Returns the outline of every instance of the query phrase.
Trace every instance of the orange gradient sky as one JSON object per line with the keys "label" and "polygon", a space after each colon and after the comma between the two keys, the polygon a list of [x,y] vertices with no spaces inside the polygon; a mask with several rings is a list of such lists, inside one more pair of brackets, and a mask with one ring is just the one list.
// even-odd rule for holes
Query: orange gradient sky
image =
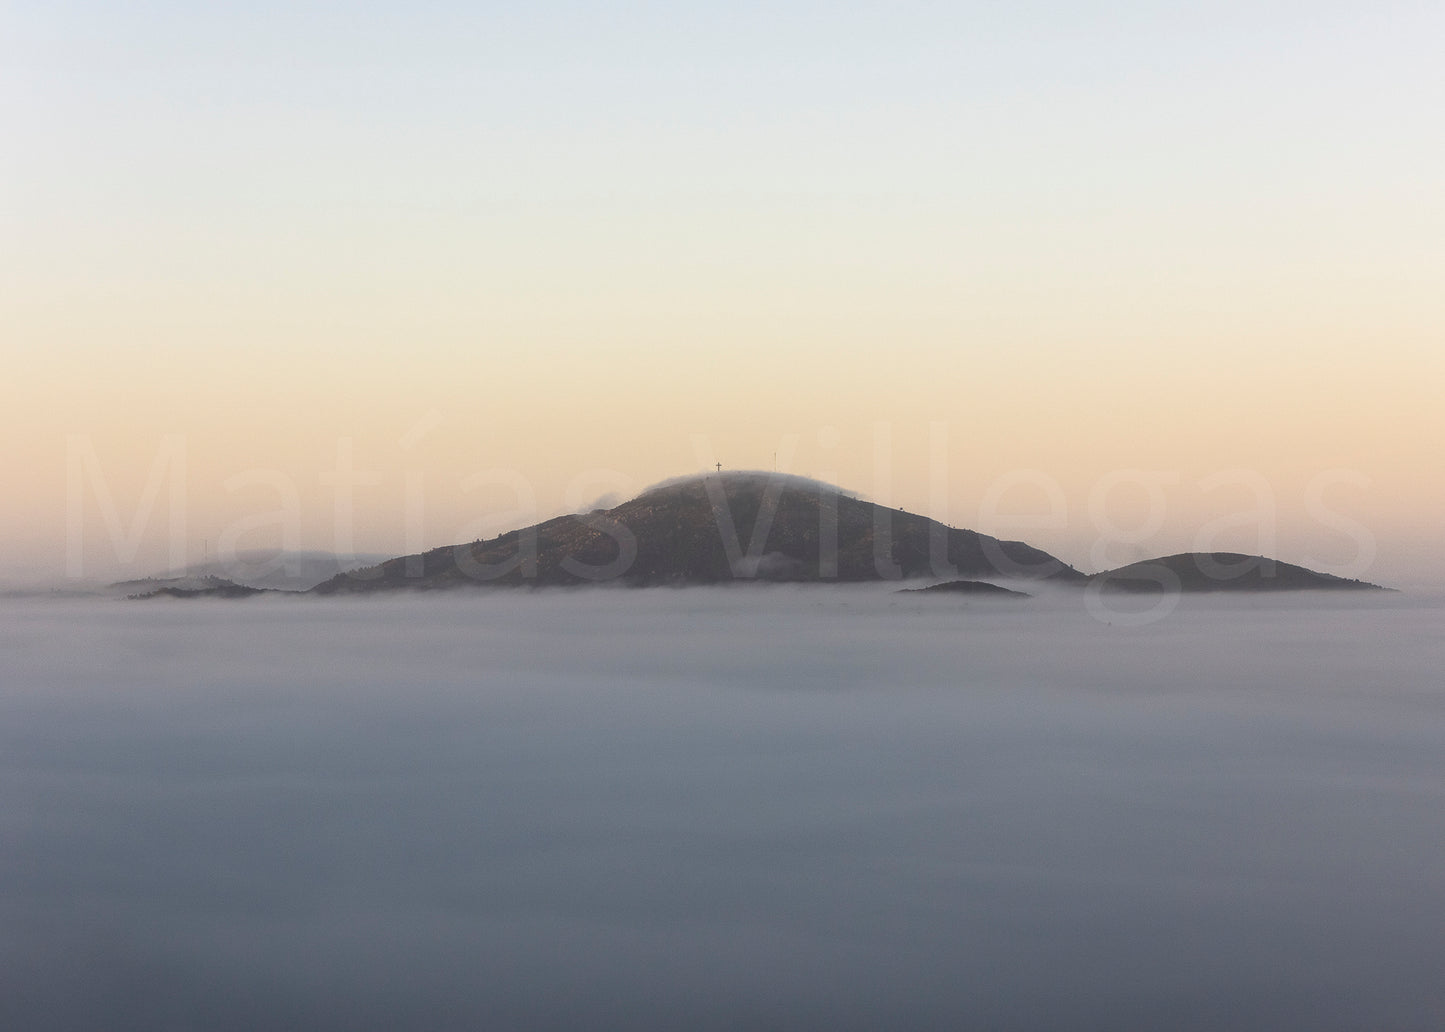
{"label": "orange gradient sky", "polygon": [[[354,548],[389,553],[453,542],[482,522],[547,516],[704,466],[787,468],[959,525],[1029,540],[1084,568],[1201,546],[1236,547],[1382,581],[1444,580],[1445,144],[1436,128],[1445,97],[1435,52],[1445,16],[1435,5],[1242,4],[1127,11],[1104,5],[698,5],[692,8],[541,3],[523,12],[467,4],[139,7],[76,3],[0,12],[0,463],[8,493],[0,518],[0,580],[152,571],[173,558],[170,490],[181,481],[184,556],[230,543],[336,549],[338,449],[370,476],[354,488]],[[108,493],[136,547],[117,549],[99,497]],[[463,485],[495,469],[492,487]]]}

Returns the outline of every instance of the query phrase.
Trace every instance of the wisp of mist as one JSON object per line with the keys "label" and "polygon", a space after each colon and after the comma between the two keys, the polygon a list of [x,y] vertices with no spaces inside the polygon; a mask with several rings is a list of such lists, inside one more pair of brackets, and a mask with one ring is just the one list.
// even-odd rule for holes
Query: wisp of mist
{"label": "wisp of mist", "polygon": [[877,587],[496,591],[354,600],[0,602],[0,1026],[16,1029],[1111,1029],[1439,1029],[1445,1025],[1445,664],[1440,599],[1407,595],[1186,598],[1162,620],[1111,624],[1071,595],[1010,602],[897,595]]}

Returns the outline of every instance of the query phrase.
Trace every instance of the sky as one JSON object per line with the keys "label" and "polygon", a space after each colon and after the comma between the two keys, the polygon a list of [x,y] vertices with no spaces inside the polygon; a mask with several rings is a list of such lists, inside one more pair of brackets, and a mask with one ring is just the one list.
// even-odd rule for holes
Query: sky
{"label": "sky", "polygon": [[1437,401],[1445,375],[1445,143],[1438,52],[1445,12],[1431,3],[992,4],[107,4],[0,4],[0,477],[0,577],[76,577],[150,571],[232,546],[399,553],[575,509],[717,463],[823,477],[876,500],[1049,549],[1085,570],[1195,547],[1236,547],[1371,580],[1445,580],[1445,423]]}
{"label": "sky", "polygon": [[0,601],[0,972],[0,1018],[8,1028],[209,1029],[626,1028],[1278,1030],[1432,1029],[1442,1009],[1445,700],[1440,692],[1442,595],[1184,598],[1168,619],[1128,628],[1092,617],[1073,595],[997,604],[898,595],[879,585],[833,589],[545,592],[346,601],[268,597],[241,602]]}

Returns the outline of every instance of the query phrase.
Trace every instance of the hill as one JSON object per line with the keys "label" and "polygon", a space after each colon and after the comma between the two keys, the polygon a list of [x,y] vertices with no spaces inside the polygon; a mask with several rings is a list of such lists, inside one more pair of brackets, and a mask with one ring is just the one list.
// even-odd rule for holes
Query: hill
{"label": "hill", "polygon": [[560,517],[487,540],[442,547],[336,576],[311,589],[322,594],[485,585],[534,586],[616,583],[632,586],[721,584],[739,581],[806,582],[853,582],[914,578],[999,577],[1083,583],[1085,576],[1057,558],[1021,542],[998,539],[862,500],[826,483],[778,474],[739,472],[667,481],[614,508]]}
{"label": "hill", "polygon": [[1027,593],[1003,587],[989,582],[965,580],[956,580],[915,588],[899,589],[899,593],[912,594],[965,595],[1010,599],[1025,599],[1033,597]]}
{"label": "hill", "polygon": [[1188,552],[1140,562],[1096,574],[1089,578],[1091,584],[1104,590],[1147,593],[1169,591],[1202,592],[1257,592],[1313,590],[1386,590],[1377,585],[1338,577],[1266,557],[1226,552]]}

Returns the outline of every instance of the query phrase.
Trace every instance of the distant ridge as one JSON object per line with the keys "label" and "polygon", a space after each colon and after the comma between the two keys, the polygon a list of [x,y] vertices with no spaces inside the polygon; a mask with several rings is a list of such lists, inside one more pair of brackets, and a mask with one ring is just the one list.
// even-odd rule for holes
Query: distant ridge
{"label": "distant ridge", "polygon": [[611,583],[633,586],[721,584],[735,582],[854,582],[931,577],[1011,578],[1083,583],[1086,577],[1058,558],[1022,542],[1005,541],[863,500],[827,483],[767,472],[731,472],[666,481],[611,509],[560,517],[492,539],[439,548],[333,577],[311,589],[320,594],[459,587],[470,585],[542,586]]}
{"label": "distant ridge", "polygon": [[[136,585],[151,583],[158,585],[148,589],[127,594],[126,598],[132,600],[154,599],[167,597],[182,599],[205,598],[205,597],[231,599],[249,597],[257,594],[274,593],[275,589],[258,588],[240,584],[212,575],[198,577],[176,578],[168,581],[150,582],[142,581],[130,583]],[[111,587],[126,587],[125,582]]]}
{"label": "distant ridge", "polygon": [[105,590],[110,593],[135,594],[174,588],[182,590],[203,590],[212,585],[207,582],[219,579],[243,587],[284,591],[303,591],[332,576],[384,560],[387,556],[374,554],[344,557],[330,552],[315,551],[248,550],[236,553],[227,558],[192,564],[177,573],[121,581],[108,585]]}
{"label": "distant ridge", "polygon": [[1229,552],[1189,552],[1138,562],[1090,576],[1090,584],[1103,590],[1148,593],[1177,591],[1190,592],[1254,592],[1320,590],[1389,590],[1371,583],[1334,576],[1266,557]]}

